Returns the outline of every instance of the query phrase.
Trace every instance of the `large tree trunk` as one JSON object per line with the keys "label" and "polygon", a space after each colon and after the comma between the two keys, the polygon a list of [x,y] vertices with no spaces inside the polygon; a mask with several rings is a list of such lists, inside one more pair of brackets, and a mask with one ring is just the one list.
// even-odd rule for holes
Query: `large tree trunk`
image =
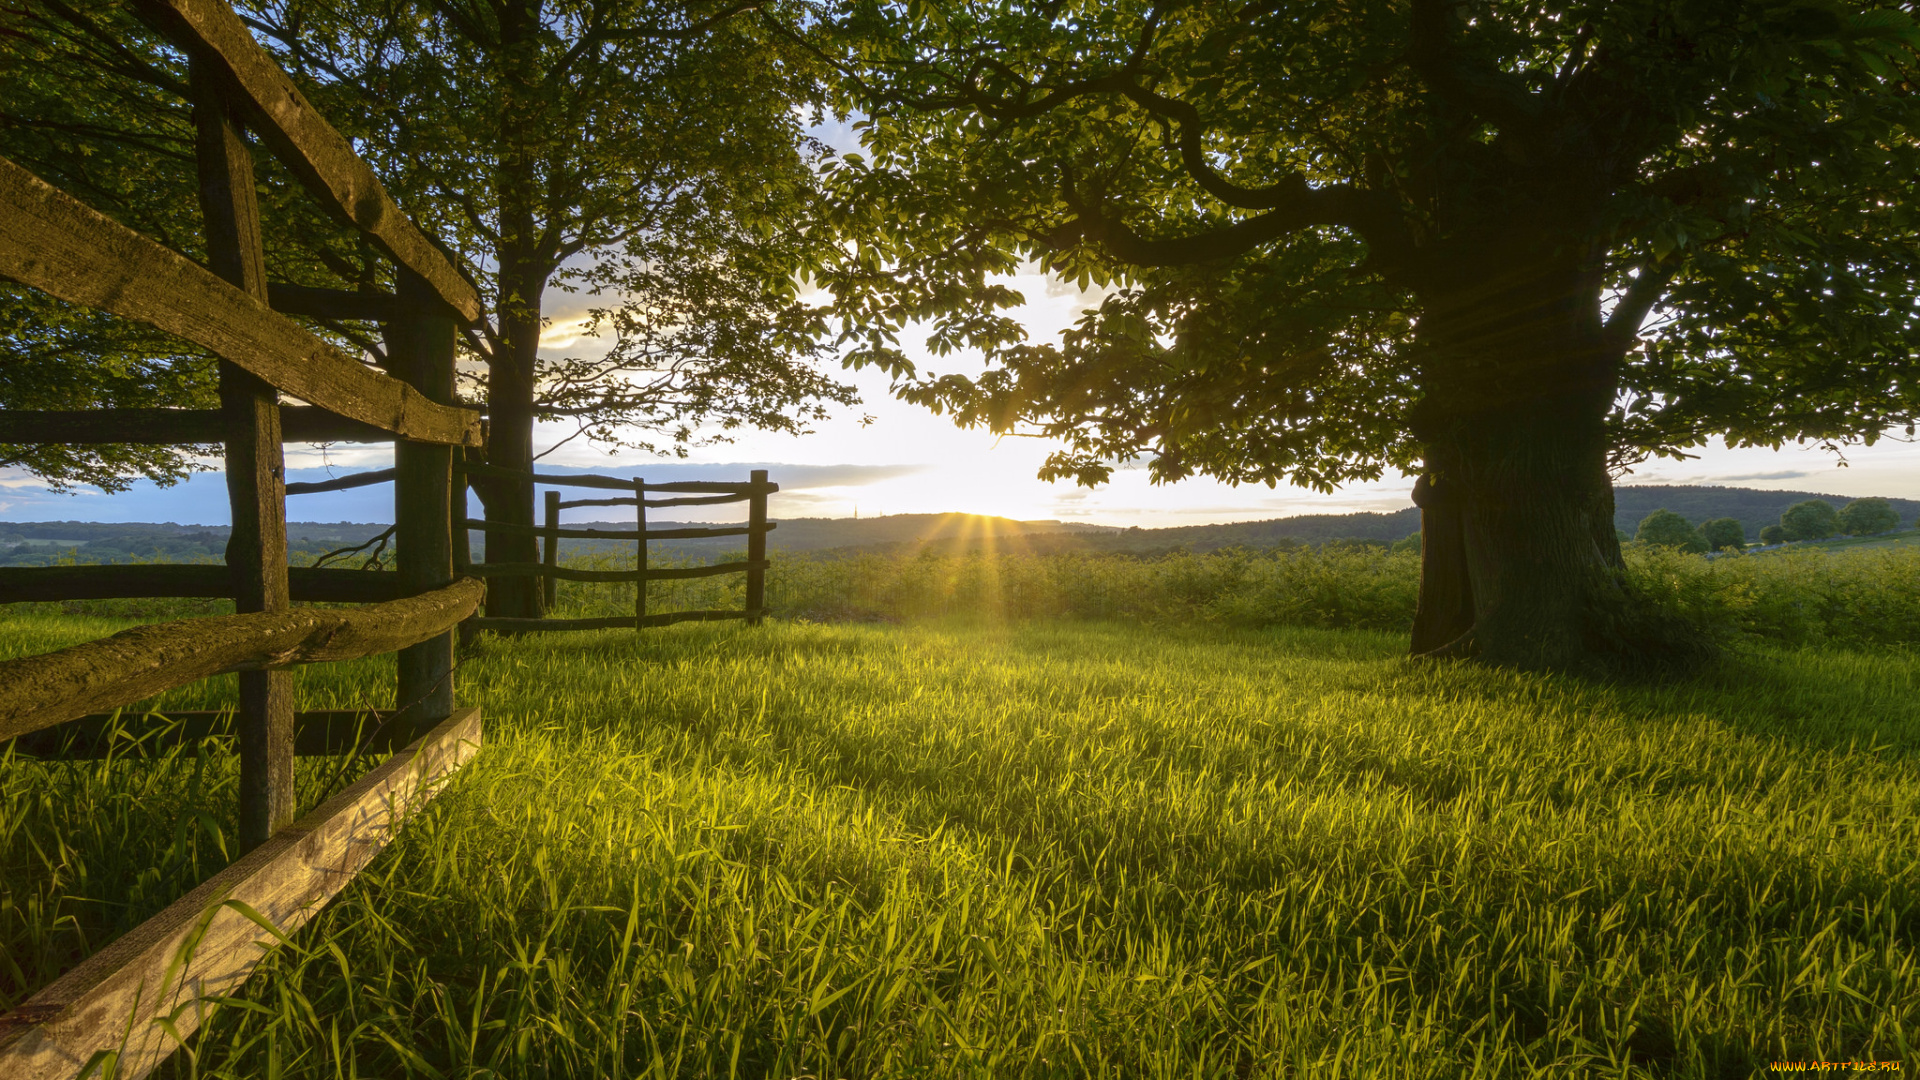
{"label": "large tree trunk", "polygon": [[1628,597],[1613,519],[1613,496],[1597,417],[1571,415],[1564,401],[1559,409],[1536,403],[1458,418],[1450,437],[1429,444],[1427,470],[1415,490],[1422,512],[1423,565],[1421,597],[1414,628],[1413,652],[1438,656],[1474,656],[1493,664],[1531,668],[1582,669],[1607,665],[1620,648],[1620,624]]}
{"label": "large tree trunk", "polygon": [[1415,431],[1425,446],[1425,470],[1413,494],[1422,511],[1422,582],[1412,641],[1414,655],[1471,658],[1502,666],[1588,671],[1663,662],[1689,647],[1666,622],[1637,606],[1628,588],[1616,533],[1605,424],[1624,347],[1602,332],[1598,276],[1551,262],[1503,258],[1489,262],[1505,268],[1431,302],[1424,329],[1426,392],[1416,415]]}

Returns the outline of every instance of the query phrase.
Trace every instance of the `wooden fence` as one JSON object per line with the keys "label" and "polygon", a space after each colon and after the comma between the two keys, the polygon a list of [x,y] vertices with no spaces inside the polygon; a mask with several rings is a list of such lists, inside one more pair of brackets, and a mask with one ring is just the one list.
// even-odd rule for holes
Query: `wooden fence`
{"label": "wooden fence", "polygon": [[[0,1077],[70,1079],[94,1069],[141,1078],[198,1028],[219,997],[233,993],[277,940],[305,923],[383,847],[403,818],[476,752],[483,735],[478,711],[453,709],[453,629],[484,600],[482,580],[453,573],[452,448],[480,444],[480,416],[454,402],[454,335],[483,310],[472,284],[396,206],[344,138],[316,112],[223,0],[132,0],[132,7],[188,57],[208,268],[110,219],[13,163],[0,158],[0,274],[63,300],[147,323],[203,347],[220,359],[219,410],[110,409],[75,412],[0,412],[0,443],[223,443],[233,524],[225,566],[12,567],[0,572],[0,601],[152,596],[229,596],[239,614],[145,626],[58,652],[0,665],[0,754],[85,757],[99,753],[104,734],[121,723],[111,711],[220,672],[239,672],[240,859],[0,1018]],[[284,495],[316,485],[283,485],[282,440],[396,441],[396,572],[288,570]],[[267,282],[248,129],[289,169],[321,207],[395,264],[395,292],[371,295]],[[399,651],[395,708],[356,717],[294,710],[290,667]],[[296,821],[293,755],[394,749],[398,751],[354,785]],[[387,342],[386,372],[374,371],[285,316],[378,322]],[[137,720],[177,743],[203,737],[216,726],[208,714]],[[365,603],[349,609],[291,608],[294,599]],[[308,403],[282,406],[280,393]]]}
{"label": "wooden fence", "polygon": [[[747,483],[691,481],[650,484],[641,479],[525,472],[469,462],[456,467],[468,476],[527,481],[551,487],[570,487],[633,492],[631,496],[562,500],[559,490],[546,491],[544,526],[532,526],[466,519],[463,530],[500,531],[539,536],[543,541],[542,563],[472,563],[465,539],[455,545],[455,557],[461,573],[479,577],[538,577],[543,579],[546,606],[554,606],[558,580],[636,583],[635,615],[579,619],[476,617],[466,622],[471,628],[527,632],[656,627],[680,622],[743,619],[757,625],[764,615],[766,534],[777,526],[767,516],[767,496],[780,490],[764,470],[753,470]],[[649,613],[646,582],[706,577],[735,573],[746,575],[745,599],[743,609]],[[649,568],[648,541],[724,537],[746,537],[746,560],[694,567]],[[636,543],[637,569],[630,571],[582,570],[557,565],[558,540],[564,538],[630,540]],[[749,521],[743,526],[648,529],[648,508],[713,505],[748,501]],[[632,506],[636,513],[636,533],[560,526],[558,513],[566,508]]]}

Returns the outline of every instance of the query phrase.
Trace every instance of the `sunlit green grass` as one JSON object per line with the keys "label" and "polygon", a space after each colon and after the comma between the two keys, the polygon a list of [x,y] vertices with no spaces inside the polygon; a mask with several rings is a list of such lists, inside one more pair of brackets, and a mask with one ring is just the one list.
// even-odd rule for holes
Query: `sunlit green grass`
{"label": "sunlit green grass", "polygon": [[[1920,664],[1898,653],[1751,652],[1696,680],[1664,687],[1609,686],[1407,663],[1399,636],[1364,632],[1034,624],[774,625],[485,640],[460,670],[460,700],[484,707],[489,744],[457,783],[228,1007],[173,1069],[177,1075],[918,1077],[925,1076],[1749,1076],[1773,1059],[1908,1060],[1920,1038]],[[3,801],[10,896],[25,837],[73,817],[54,767],[14,765]],[[308,670],[303,707],[377,702],[390,685],[391,660]],[[139,864],[126,853],[165,847],[172,823],[129,818],[117,849],[99,829],[71,862]],[[26,636],[62,631],[0,623],[7,649]]]}

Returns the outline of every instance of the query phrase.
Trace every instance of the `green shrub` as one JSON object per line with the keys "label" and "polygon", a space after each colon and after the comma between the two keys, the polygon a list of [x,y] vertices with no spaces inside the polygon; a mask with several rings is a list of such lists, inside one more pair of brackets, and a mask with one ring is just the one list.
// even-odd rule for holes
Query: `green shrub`
{"label": "green shrub", "polygon": [[1745,546],[1745,536],[1744,527],[1738,519],[1724,517],[1707,521],[1701,525],[1699,531],[1706,543],[1708,550],[1719,551],[1727,549],[1742,550]]}
{"label": "green shrub", "polygon": [[1851,648],[1910,647],[1920,643],[1920,548],[1897,547],[1839,550],[1792,550],[1749,558],[1708,560],[1683,556],[1669,549],[1639,548],[1628,553],[1629,578],[1641,594],[1698,627],[1722,628],[1736,636],[1797,646],[1834,645]]}
{"label": "green shrub", "polygon": [[1838,526],[1841,532],[1855,536],[1867,536],[1887,532],[1897,528],[1900,523],[1900,516],[1887,499],[1875,497],[1853,500],[1838,513]]}
{"label": "green shrub", "polygon": [[1771,546],[1787,542],[1788,538],[1785,529],[1778,524],[1765,526],[1759,531],[1759,541],[1762,545]]}
{"label": "green shrub", "polygon": [[1676,548],[1684,552],[1697,553],[1708,550],[1707,541],[1685,516],[1666,509],[1658,509],[1641,521],[1635,538],[1637,542],[1651,546]]}
{"label": "green shrub", "polygon": [[1796,503],[1781,515],[1781,524],[1787,540],[1794,541],[1817,540],[1830,537],[1839,531],[1838,511],[1824,500],[1814,499]]}

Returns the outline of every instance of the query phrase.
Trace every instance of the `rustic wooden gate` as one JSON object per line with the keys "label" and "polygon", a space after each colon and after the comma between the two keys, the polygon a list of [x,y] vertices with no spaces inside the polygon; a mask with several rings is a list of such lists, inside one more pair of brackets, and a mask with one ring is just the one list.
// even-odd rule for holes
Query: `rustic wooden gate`
{"label": "rustic wooden gate", "polygon": [[[767,497],[780,488],[768,480],[766,470],[752,470],[748,482],[685,481],[648,484],[644,479],[527,472],[474,463],[455,465],[464,475],[531,482],[547,486],[544,526],[529,526],[470,519],[463,522],[463,529],[515,532],[540,537],[544,543],[542,563],[471,563],[464,530],[454,547],[456,567],[462,574],[480,577],[542,577],[547,608],[554,606],[557,581],[632,582],[636,588],[635,615],[576,619],[477,617],[467,622],[467,628],[527,632],[659,627],[680,622],[743,619],[757,626],[764,614],[766,534],[777,526],[767,518]],[[648,612],[646,583],[658,580],[678,580],[738,573],[746,576],[743,609],[660,612]],[[702,566],[654,568],[648,566],[648,541],[745,536],[746,560]],[[638,548],[635,571],[584,570],[557,565],[558,540],[564,538],[634,540]],[[647,509],[744,502],[750,506],[746,525],[660,529],[648,528]],[[561,527],[558,514],[562,509],[590,506],[632,506],[636,514],[636,533]],[[562,500],[558,486],[633,492],[628,496]]]}
{"label": "rustic wooden gate", "polygon": [[[479,414],[454,404],[454,352],[457,327],[482,315],[477,291],[386,195],[371,170],[312,107],[223,0],[133,0],[133,8],[189,57],[200,183],[210,270],[112,220],[0,158],[0,274],[72,303],[143,321],[205,348],[221,359],[219,410],[100,410],[81,413],[0,413],[0,442],[223,442],[233,523],[226,565],[11,568],[0,574],[0,601],[135,596],[231,596],[240,614],[145,626],[74,648],[0,664],[0,750],[47,755],[94,756],[121,707],[217,673],[239,672],[240,839],[245,854],[232,865],[0,1018],[0,1077],[68,1078],[98,1068],[121,1078],[144,1076],[200,1025],[214,998],[233,992],[275,942],[307,921],[388,841],[404,816],[474,754],[483,736],[478,711],[453,709],[453,628],[484,600],[483,582],[453,573],[452,448],[480,444]],[[282,439],[395,440],[397,571],[383,574],[287,568]],[[331,214],[396,263],[396,292],[378,296],[267,283],[246,130],[251,130]],[[368,716],[294,711],[290,666],[398,652],[397,707]],[[295,821],[293,756],[398,748],[387,761],[324,805]],[[299,327],[285,314],[378,321],[387,339],[387,374],[374,371]],[[161,734],[176,741],[204,737],[218,717],[174,714]],[[291,600],[366,602],[359,608],[291,608]],[[281,392],[308,406],[279,405]]]}

